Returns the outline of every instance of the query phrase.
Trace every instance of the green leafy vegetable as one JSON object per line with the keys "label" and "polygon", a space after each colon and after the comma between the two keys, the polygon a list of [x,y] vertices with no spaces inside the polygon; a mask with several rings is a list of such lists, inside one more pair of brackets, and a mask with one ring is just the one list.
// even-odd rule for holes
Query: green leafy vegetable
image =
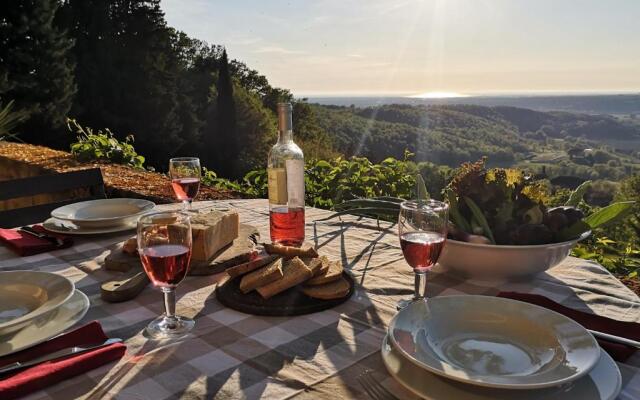
{"label": "green leafy vegetable", "polygon": [[450,218],[456,227],[466,232],[471,233],[471,227],[469,223],[462,215],[459,210],[458,206],[458,202],[454,192],[451,190],[447,190],[445,193],[445,197],[449,204],[449,212]]}
{"label": "green leafy vegetable", "polygon": [[635,201],[626,201],[624,202],[618,202],[605,207],[584,218],[584,222],[589,225],[592,229],[613,221],[626,215],[635,203]]}
{"label": "green leafy vegetable", "polygon": [[587,190],[591,185],[592,181],[588,180],[579,185],[571,194],[569,198],[565,204],[566,206],[577,207],[580,202],[583,198]]}
{"label": "green leafy vegetable", "polygon": [[425,182],[421,175],[420,174],[416,174],[416,199],[420,202],[424,201],[429,199],[429,194],[426,188]]}
{"label": "green leafy vegetable", "polygon": [[591,227],[588,224],[581,220],[579,220],[569,227],[565,228],[558,233],[557,232],[556,239],[558,242],[562,242],[576,239],[584,233],[590,231]]}
{"label": "green leafy vegetable", "polygon": [[480,208],[476,204],[473,200],[467,197],[464,197],[465,202],[471,211],[477,223],[479,224],[483,231],[483,235],[487,237],[490,240],[492,244],[496,244],[493,234],[485,217]]}

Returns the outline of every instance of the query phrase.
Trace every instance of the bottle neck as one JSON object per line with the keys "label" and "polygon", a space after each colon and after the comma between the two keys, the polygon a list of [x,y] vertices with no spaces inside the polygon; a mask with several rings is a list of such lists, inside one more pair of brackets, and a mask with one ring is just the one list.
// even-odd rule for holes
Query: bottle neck
{"label": "bottle neck", "polygon": [[293,133],[290,129],[285,131],[279,130],[278,135],[278,143],[280,144],[284,144],[293,142]]}
{"label": "bottle neck", "polygon": [[293,140],[292,112],[292,107],[290,103],[278,103],[278,143],[282,144],[292,142]]}

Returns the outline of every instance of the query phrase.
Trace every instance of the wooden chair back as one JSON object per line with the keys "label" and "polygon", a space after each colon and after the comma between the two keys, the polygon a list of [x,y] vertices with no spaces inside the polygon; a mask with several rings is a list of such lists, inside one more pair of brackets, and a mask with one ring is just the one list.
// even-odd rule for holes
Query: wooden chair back
{"label": "wooden chair back", "polygon": [[22,198],[36,197],[40,195],[55,194],[56,199],[64,197],[64,199],[46,203],[5,210],[0,210],[0,228],[8,228],[41,222],[49,218],[51,211],[61,206],[76,202],[102,198],[106,198],[103,179],[99,168],[90,169],[24,178],[5,181],[0,181],[0,201]]}

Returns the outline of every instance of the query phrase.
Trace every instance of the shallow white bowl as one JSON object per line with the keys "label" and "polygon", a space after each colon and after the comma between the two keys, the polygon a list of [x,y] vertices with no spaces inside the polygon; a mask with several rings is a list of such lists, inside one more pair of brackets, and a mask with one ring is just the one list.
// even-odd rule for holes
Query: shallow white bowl
{"label": "shallow white bowl", "polygon": [[78,227],[95,228],[109,227],[126,224],[131,222],[152,209],[156,205],[152,202],[144,199],[124,198],[114,198],[112,199],[104,199],[85,201],[71,204],[60,207],[51,212],[51,216],[59,220],[70,221]]}
{"label": "shallow white bowl", "polygon": [[11,334],[30,324],[33,319],[53,310],[60,306],[71,297],[74,291],[74,284],[69,279],[53,273],[32,271],[7,271],[0,273],[0,336]]}
{"label": "shallow white bowl", "polygon": [[431,372],[455,380],[479,386],[507,389],[532,389],[556,386],[570,382],[588,374],[600,358],[600,349],[595,339],[585,328],[563,315],[529,303],[489,296],[460,295],[456,296],[440,296],[424,301],[413,302],[399,312],[392,320],[388,329],[388,335],[394,345],[408,360]]}
{"label": "shallow white bowl", "polygon": [[440,257],[438,263],[445,268],[468,276],[482,278],[503,278],[529,276],[542,272],[562,262],[570,253],[572,248],[580,241],[588,237],[591,232],[586,232],[578,238],[570,241],[540,245],[490,245],[464,242],[448,239]]}
{"label": "shallow white bowl", "polygon": [[389,373],[405,387],[418,396],[430,400],[541,400],[614,400],[621,390],[622,382],[620,371],[614,360],[602,349],[599,361],[589,374],[569,384],[550,388],[514,392],[507,389],[496,389],[469,385],[440,377],[430,373],[410,362],[395,348],[391,344],[386,336],[383,341],[381,352],[383,361]]}

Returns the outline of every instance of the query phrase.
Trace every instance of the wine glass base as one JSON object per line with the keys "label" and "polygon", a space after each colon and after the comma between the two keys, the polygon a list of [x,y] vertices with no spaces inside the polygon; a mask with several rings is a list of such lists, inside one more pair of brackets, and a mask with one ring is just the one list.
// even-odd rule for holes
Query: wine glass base
{"label": "wine glass base", "polygon": [[422,298],[418,298],[402,299],[397,302],[396,307],[397,311],[401,310],[410,304],[417,301],[427,301],[426,297]]}
{"label": "wine glass base", "polygon": [[154,320],[147,326],[146,331],[147,336],[154,339],[179,338],[189,333],[195,324],[194,320],[181,316],[174,316],[173,318],[169,318],[164,315]]}

